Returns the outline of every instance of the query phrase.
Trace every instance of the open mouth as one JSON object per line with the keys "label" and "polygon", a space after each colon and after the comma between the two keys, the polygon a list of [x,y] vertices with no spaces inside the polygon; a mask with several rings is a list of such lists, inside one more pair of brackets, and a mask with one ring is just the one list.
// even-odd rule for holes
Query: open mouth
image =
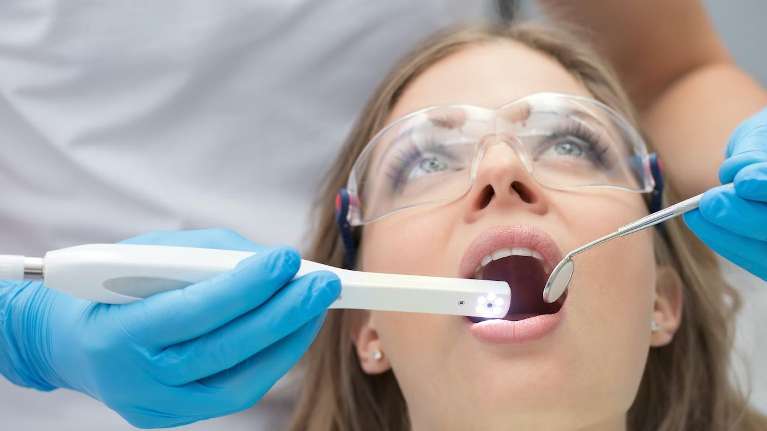
{"label": "open mouth", "polygon": [[[561,310],[567,298],[567,294],[562,295],[555,303],[546,303],[543,299],[543,290],[550,273],[563,254],[548,233],[529,225],[499,227],[486,231],[475,240],[469,248],[461,264],[461,272],[465,277],[485,280],[506,281],[511,289],[511,306],[503,320],[512,321],[519,321],[538,316],[556,314]],[[476,323],[492,319],[476,317],[466,317]]]}
{"label": "open mouth", "polygon": [[[485,280],[506,281],[511,288],[511,306],[504,320],[517,321],[544,314],[555,314],[560,310],[566,299],[566,294],[553,303],[546,303],[543,299],[543,290],[549,274],[545,269],[543,259],[537,252],[521,248],[499,250],[495,255],[498,259],[493,259],[481,266],[475,274],[475,278]],[[475,323],[490,319],[475,317],[468,318]]]}

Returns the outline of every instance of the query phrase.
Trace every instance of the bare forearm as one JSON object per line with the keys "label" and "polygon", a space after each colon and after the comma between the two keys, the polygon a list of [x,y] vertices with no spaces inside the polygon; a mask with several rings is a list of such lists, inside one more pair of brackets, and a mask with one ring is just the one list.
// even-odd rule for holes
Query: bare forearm
{"label": "bare forearm", "polygon": [[637,107],[642,110],[652,104],[660,94],[673,82],[691,71],[708,64],[730,61],[728,54],[716,34],[704,8],[698,0],[623,0],[619,1],[587,0],[572,1],[560,0],[540,0],[539,2],[550,17],[573,24],[585,30],[598,50],[607,57],[628,89]]}
{"label": "bare forearm", "polygon": [[642,114],[643,127],[666,166],[666,174],[683,197],[688,197],[718,185],[718,169],[724,157],[724,152],[729,136],[740,123],[767,105],[767,94],[762,86],[732,63],[719,63],[703,66],[691,72],[668,87]]}

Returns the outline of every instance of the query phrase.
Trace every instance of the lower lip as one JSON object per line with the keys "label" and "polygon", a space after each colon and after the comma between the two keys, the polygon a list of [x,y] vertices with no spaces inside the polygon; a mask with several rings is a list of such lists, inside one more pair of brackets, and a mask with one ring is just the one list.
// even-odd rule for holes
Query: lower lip
{"label": "lower lip", "polygon": [[517,321],[510,321],[498,319],[490,320],[471,324],[470,329],[471,334],[483,342],[504,344],[515,343],[524,343],[540,339],[552,332],[558,327],[563,317],[564,307],[556,313],[552,314],[540,315]]}

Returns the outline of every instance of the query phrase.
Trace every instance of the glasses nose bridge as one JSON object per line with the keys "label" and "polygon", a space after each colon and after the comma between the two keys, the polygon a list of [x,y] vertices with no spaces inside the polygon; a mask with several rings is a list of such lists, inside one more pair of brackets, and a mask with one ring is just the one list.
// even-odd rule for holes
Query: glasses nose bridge
{"label": "glasses nose bridge", "polygon": [[516,158],[517,162],[521,164],[526,169],[528,173],[532,174],[532,170],[523,144],[516,137],[510,136],[503,136],[496,131],[491,134],[486,136],[479,142],[472,162],[471,179],[472,184],[476,179],[485,158],[490,150],[500,145],[503,150],[503,146],[511,152],[510,157]]}

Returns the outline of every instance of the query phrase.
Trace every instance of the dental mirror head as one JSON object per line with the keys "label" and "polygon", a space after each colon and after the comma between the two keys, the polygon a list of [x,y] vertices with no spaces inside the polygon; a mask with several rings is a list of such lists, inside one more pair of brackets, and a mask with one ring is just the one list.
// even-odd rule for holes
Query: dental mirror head
{"label": "dental mirror head", "polygon": [[552,303],[558,300],[565,292],[572,278],[574,271],[574,263],[572,256],[568,255],[557,264],[549,276],[543,291],[543,298],[546,303]]}

